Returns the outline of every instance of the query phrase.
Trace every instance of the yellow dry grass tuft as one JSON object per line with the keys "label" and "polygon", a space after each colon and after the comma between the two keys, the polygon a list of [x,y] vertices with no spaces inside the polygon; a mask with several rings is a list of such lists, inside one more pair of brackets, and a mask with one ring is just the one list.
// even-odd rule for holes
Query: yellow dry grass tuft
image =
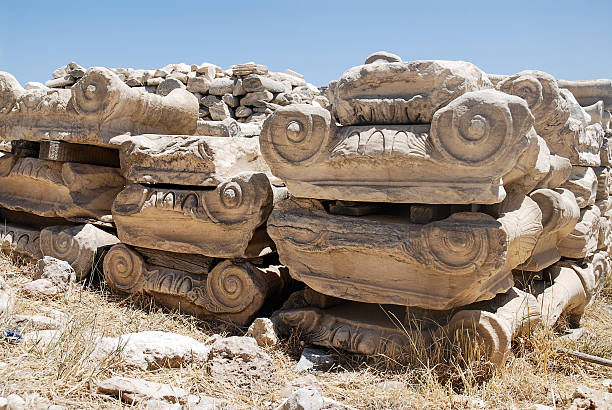
{"label": "yellow dry grass tuft", "polygon": [[[31,279],[33,271],[32,265],[15,263],[6,257],[0,257],[0,273],[16,292],[15,314],[44,314],[51,308],[63,312],[69,320],[58,340],[43,348],[32,348],[22,343],[0,342],[0,396],[16,393],[27,399],[32,406],[37,397],[69,408],[90,409],[131,408],[117,399],[95,392],[95,382],[114,375],[122,375],[175,385],[196,394],[203,394],[226,399],[238,408],[274,408],[283,398],[280,390],[284,384],[299,377],[293,370],[302,347],[295,335],[280,346],[265,349],[274,359],[278,372],[279,384],[256,390],[242,389],[213,380],[202,368],[190,367],[152,371],[125,370],[119,366],[117,356],[112,354],[102,362],[89,359],[96,337],[117,335],[147,330],[159,330],[179,333],[203,341],[215,333],[226,335],[242,335],[244,331],[228,324],[207,322],[159,308],[148,298],[121,298],[107,291],[102,284],[91,283],[76,287],[67,293],[55,298],[33,298],[17,292],[21,285]],[[459,354],[456,348],[441,345],[429,351],[417,345],[402,362],[379,356],[369,357],[338,352],[338,362],[330,371],[316,374],[325,395],[357,408],[370,409],[436,408],[524,408],[536,403],[564,407],[569,403],[575,387],[580,384],[600,389],[602,378],[610,377],[611,369],[584,362],[558,353],[555,347],[560,346],[612,359],[612,282],[610,279],[601,294],[588,308],[582,321],[586,334],[577,341],[566,340],[549,330],[539,327],[513,344],[514,355],[503,368],[495,370],[461,357],[477,353]],[[0,318],[1,329],[10,328],[9,318]]]}

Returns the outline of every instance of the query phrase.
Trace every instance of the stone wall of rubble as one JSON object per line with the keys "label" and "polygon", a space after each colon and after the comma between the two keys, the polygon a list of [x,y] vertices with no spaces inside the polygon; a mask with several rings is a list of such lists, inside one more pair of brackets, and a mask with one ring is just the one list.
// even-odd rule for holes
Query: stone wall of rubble
{"label": "stone wall of rubble", "polygon": [[149,295],[163,305],[206,318],[248,324],[265,305],[278,308],[271,317],[281,335],[298,330],[305,342],[369,354],[397,355],[418,340],[428,345],[446,337],[458,343],[475,339],[484,344],[490,361],[500,365],[509,353],[511,341],[536,324],[577,326],[585,308],[603,285],[610,270],[612,200],[610,196],[612,81],[561,82],[545,72],[529,70],[512,75],[488,75],[471,63],[439,60],[406,62],[396,55],[379,51],[329,84],[325,97],[295,73],[273,73],[252,62],[224,70],[212,65],[171,65],[158,70],[83,69],[73,63],[56,71],[47,86],[29,83],[23,88],[9,73],[0,73],[0,135],[8,151],[0,156],[0,215],[4,221],[0,242],[5,252],[37,259],[47,255],[68,261],[82,280],[99,265],[110,288],[120,293]]}

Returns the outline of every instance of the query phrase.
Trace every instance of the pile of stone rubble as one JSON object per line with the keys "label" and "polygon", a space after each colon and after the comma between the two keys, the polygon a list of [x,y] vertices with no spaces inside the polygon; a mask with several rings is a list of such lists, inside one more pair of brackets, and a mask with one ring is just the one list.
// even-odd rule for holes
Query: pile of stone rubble
{"label": "pile of stone rubble", "polygon": [[325,97],[295,73],[274,73],[252,62],[224,70],[212,65],[171,65],[158,70],[112,70],[69,65],[57,71],[47,86],[31,84],[25,89],[9,74],[0,72],[0,136],[11,151],[0,158],[0,210],[4,225],[0,240],[5,251],[38,259],[45,255],[68,261],[82,279],[101,264],[107,284],[117,292],[150,295],[161,304],[199,316],[248,324],[267,302],[284,303],[271,317],[279,333],[287,335],[297,330],[304,342],[369,354],[397,355],[417,341],[430,345],[446,337],[480,341],[494,364],[503,363],[512,340],[538,323],[577,325],[588,303],[603,285],[610,268],[612,198],[610,188],[612,84],[609,80],[562,82],[541,71],[526,71],[510,76],[486,74],[471,63],[455,61],[404,61],[392,54],[379,51],[329,84]]}

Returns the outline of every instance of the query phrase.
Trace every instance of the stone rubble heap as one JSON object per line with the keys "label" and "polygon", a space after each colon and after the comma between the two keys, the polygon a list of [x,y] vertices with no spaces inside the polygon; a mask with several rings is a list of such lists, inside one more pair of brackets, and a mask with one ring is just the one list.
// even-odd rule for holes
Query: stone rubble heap
{"label": "stone rubble heap", "polygon": [[406,62],[396,55],[379,51],[329,85],[324,96],[295,73],[273,73],[251,62],[223,70],[209,63],[196,66],[173,64],[158,70],[84,68],[72,63],[56,71],[47,86],[29,83],[23,88],[9,73],[0,73],[0,138],[11,151],[0,155],[0,214],[5,226],[0,236],[3,250],[37,259],[48,256],[67,261],[81,280],[100,264],[109,287],[121,293],[151,295],[158,303],[198,316],[248,325],[266,303],[286,303],[271,316],[275,327],[283,336],[298,330],[303,342],[368,354],[398,355],[418,341],[426,345],[443,339],[480,341],[493,364],[502,364],[514,339],[539,321],[550,327],[565,321],[577,326],[585,307],[604,284],[610,265],[612,199],[610,195],[610,118],[612,87],[609,81],[562,82],[541,71],[525,71],[511,76],[488,75],[469,62],[435,60]]}
{"label": "stone rubble heap", "polygon": [[[149,70],[126,68],[111,69],[127,86],[165,97],[174,89],[185,89],[194,95],[199,102],[198,135],[238,136],[239,131],[245,136],[258,135],[261,125],[265,118],[279,107],[299,103],[319,105],[325,107],[330,104],[318,88],[305,81],[302,75],[291,70],[283,72],[272,72],[264,65],[251,62],[232,66],[225,70],[218,66],[210,63],[188,65],[184,63],[166,65],[162,68]],[[45,86],[39,83],[29,83],[31,87],[70,88],[83,76],[86,70],[77,64],[72,62],[52,72],[54,79],[47,81]],[[236,123],[249,124],[240,126]]]}

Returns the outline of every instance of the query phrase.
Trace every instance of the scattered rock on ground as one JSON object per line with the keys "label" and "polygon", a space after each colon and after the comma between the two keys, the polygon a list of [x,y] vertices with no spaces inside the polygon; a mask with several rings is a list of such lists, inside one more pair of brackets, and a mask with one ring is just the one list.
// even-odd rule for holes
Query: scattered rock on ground
{"label": "scattered rock on ground", "polygon": [[276,410],[319,410],[323,408],[324,404],[323,398],[320,391],[313,388],[303,387],[298,389],[289,396]]}
{"label": "scattered rock on ground", "polygon": [[116,396],[130,403],[137,403],[148,400],[159,400],[171,403],[186,402],[188,394],[185,390],[171,385],[152,382],[134,378],[116,376],[105,380],[97,384],[98,392]]}
{"label": "scattered rock on ground", "polygon": [[568,409],[572,410],[581,409],[608,409],[612,408],[612,393],[610,393],[605,391],[597,390],[584,386],[578,386],[573,395],[573,401]]}
{"label": "scattered rock on ground", "polygon": [[35,279],[49,279],[53,284],[61,289],[67,289],[71,283],[76,280],[76,274],[73,268],[68,262],[49,256],[45,256],[41,259],[37,261],[36,268],[36,275]]}
{"label": "scattered rock on ground", "polygon": [[311,374],[307,374],[291,381],[286,384],[281,390],[281,394],[285,397],[291,396],[297,389],[302,388],[309,388],[318,390],[322,392],[322,387],[315,376]]}
{"label": "scattered rock on ground", "polygon": [[607,388],[608,392],[612,393],[612,379],[606,379],[602,381],[602,385]]}
{"label": "scattered rock on ground", "polygon": [[1,276],[0,278],[0,316],[5,314],[7,315],[11,313],[14,305],[14,293],[9,285],[5,281]]}
{"label": "scattered rock on ground", "polygon": [[254,338],[248,337],[242,337],[234,336],[219,340],[212,345],[208,358],[207,368],[210,375],[216,380],[236,385],[240,387],[251,386],[263,382],[271,382],[276,379],[276,370],[272,358],[261,350]]}
{"label": "scattered rock on ground", "polygon": [[301,372],[314,371],[326,371],[330,369],[336,361],[333,356],[321,350],[313,348],[305,348],[296,366],[295,371],[299,373]]}
{"label": "scattered rock on ground", "polygon": [[16,394],[11,394],[7,396],[7,409],[10,410],[25,410],[26,406],[26,402],[23,398]]}
{"label": "scattered rock on ground", "polygon": [[46,297],[53,296],[57,295],[61,290],[48,279],[38,279],[24,284],[21,288],[23,292],[29,295],[39,297]]}
{"label": "scattered rock on ground", "polygon": [[139,368],[143,370],[152,370],[160,368],[170,368],[184,366],[193,364],[198,365],[205,363],[208,357],[211,347],[190,337],[174,333],[158,331],[146,331],[137,333],[126,334],[115,338],[106,337],[101,339],[92,356],[99,359],[109,356],[113,352],[119,350],[122,361],[125,366]]}
{"label": "scattered rock on ground", "polygon": [[42,330],[25,333],[22,337],[23,343],[30,345],[36,345],[38,349],[45,349],[50,345],[59,341],[61,337],[62,331],[55,329],[51,329],[47,330]]}
{"label": "scattered rock on ground", "polygon": [[52,329],[56,329],[61,326],[61,322],[55,319],[46,316],[40,315],[15,315],[12,317],[12,321],[17,328],[22,332],[25,330],[31,331]]}
{"label": "scattered rock on ground", "polygon": [[187,402],[187,407],[192,410],[235,410],[235,407],[231,405],[224,400],[213,397],[202,395],[189,395]]}
{"label": "scattered rock on ground", "polygon": [[276,345],[279,341],[278,337],[273,325],[272,321],[268,318],[256,318],[253,322],[249,328],[247,332],[247,336],[254,338],[259,346],[263,347],[268,346],[272,346]]}

